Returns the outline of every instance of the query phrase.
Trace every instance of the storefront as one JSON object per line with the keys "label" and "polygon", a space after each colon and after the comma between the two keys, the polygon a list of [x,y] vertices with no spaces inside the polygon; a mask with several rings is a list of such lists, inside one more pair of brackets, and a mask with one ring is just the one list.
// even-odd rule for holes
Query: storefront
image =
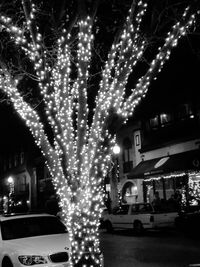
{"label": "storefront", "polygon": [[136,203],[138,198],[138,190],[137,185],[134,181],[128,180],[126,181],[125,181],[121,187],[122,187],[121,192],[122,201],[121,199],[122,204],[129,203],[127,204],[132,203]]}
{"label": "storefront", "polygon": [[155,192],[158,192],[161,199],[168,200],[176,194],[182,194],[182,203],[189,204],[200,204],[200,150],[194,150],[186,152],[180,153],[164,157],[140,162],[135,168],[128,178],[133,180],[138,179],[143,179],[143,195],[144,201],[151,202],[153,199]]}

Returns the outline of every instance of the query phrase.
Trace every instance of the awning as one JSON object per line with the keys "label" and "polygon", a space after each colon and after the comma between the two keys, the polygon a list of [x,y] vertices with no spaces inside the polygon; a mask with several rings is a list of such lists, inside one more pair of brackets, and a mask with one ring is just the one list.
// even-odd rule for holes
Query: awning
{"label": "awning", "polygon": [[185,152],[172,155],[168,156],[140,162],[127,177],[129,179],[144,178],[147,176],[155,175],[165,173],[169,173],[177,171],[198,170],[200,170],[200,150],[194,150],[186,152]]}

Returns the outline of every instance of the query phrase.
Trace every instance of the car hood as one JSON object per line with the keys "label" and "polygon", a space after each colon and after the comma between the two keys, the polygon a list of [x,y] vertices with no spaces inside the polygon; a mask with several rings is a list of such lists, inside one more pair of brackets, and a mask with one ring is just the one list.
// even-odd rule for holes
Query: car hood
{"label": "car hood", "polygon": [[16,251],[21,254],[21,253],[29,255],[46,255],[58,252],[64,251],[68,251],[70,250],[70,246],[69,237],[67,233],[65,234],[59,234],[55,235],[41,236],[25,238],[18,239],[5,241],[4,245],[8,247],[12,250]]}

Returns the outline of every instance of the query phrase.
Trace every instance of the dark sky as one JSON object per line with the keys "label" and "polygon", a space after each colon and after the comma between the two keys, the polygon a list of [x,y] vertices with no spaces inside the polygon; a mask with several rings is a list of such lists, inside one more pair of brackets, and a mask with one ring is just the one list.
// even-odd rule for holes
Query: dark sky
{"label": "dark sky", "polygon": [[13,150],[13,149],[20,150],[22,142],[23,143],[27,146],[30,145],[30,147],[32,142],[33,144],[33,140],[31,135],[28,129],[25,125],[24,121],[20,118],[19,117],[13,109],[11,105],[6,105],[4,101],[0,106],[0,151]]}
{"label": "dark sky", "polygon": [[193,35],[195,36],[185,37],[180,41],[178,46],[173,50],[169,61],[165,63],[161,73],[158,73],[157,80],[153,81],[145,98],[141,103],[138,110],[142,110],[142,114],[148,113],[148,114],[157,110],[159,111],[168,107],[173,107],[177,105],[177,103],[195,102],[199,102],[200,80],[200,35]]}

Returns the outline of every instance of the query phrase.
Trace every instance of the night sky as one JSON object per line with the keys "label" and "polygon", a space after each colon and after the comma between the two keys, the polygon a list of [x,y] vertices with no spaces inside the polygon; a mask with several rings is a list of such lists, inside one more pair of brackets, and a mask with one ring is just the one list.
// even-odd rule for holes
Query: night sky
{"label": "night sky", "polygon": [[161,73],[157,76],[157,80],[153,81],[145,98],[142,102],[139,108],[143,110],[142,114],[145,114],[145,112],[152,112],[158,110],[164,109],[168,107],[173,107],[177,105],[177,103],[195,102],[199,102],[200,78],[200,35],[185,37],[180,41],[178,46],[173,50],[169,61],[165,63]]}

